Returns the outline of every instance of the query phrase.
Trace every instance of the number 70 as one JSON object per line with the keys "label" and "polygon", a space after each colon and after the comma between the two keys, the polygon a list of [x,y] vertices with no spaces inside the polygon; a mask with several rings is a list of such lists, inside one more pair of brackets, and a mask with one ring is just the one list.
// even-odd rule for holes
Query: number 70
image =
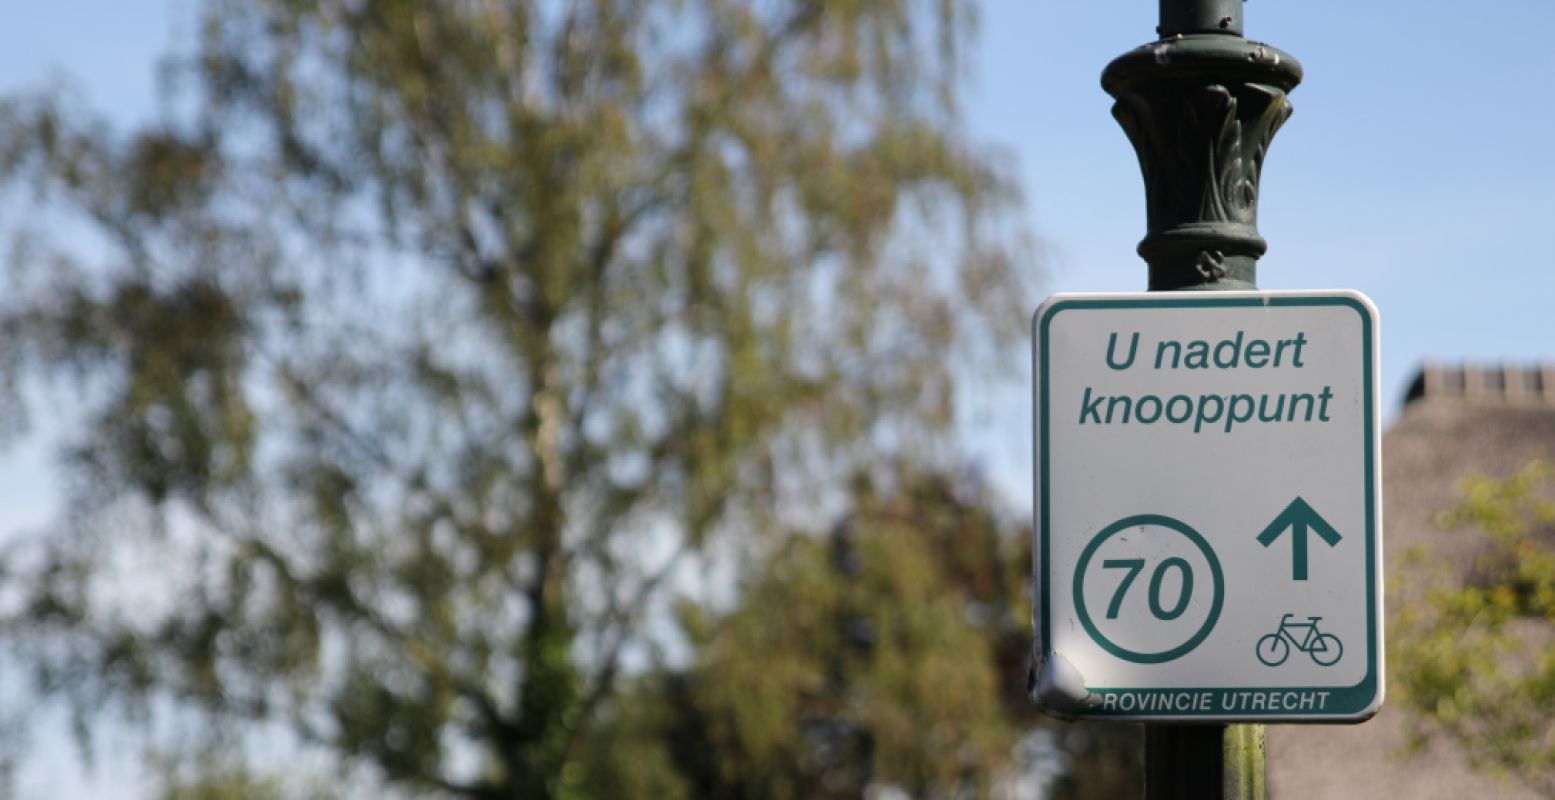
{"label": "number 70", "polygon": [[[1177,556],[1163,559],[1152,572],[1147,593],[1148,608],[1156,618],[1166,621],[1174,620],[1184,613],[1191,597],[1193,585],[1193,572],[1187,561]],[[1106,618],[1117,619],[1126,594],[1137,576],[1143,571],[1146,561],[1142,558],[1105,560],[1102,565],[1104,569],[1120,569],[1127,570],[1116,590],[1108,607]],[[1180,570],[1181,582],[1178,598],[1170,609],[1162,605],[1162,583],[1168,568]]]}

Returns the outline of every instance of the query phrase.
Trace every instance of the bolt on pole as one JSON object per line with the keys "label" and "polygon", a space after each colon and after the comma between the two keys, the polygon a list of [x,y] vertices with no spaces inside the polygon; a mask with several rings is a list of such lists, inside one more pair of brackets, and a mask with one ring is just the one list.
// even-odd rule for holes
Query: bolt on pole
{"label": "bolt on pole", "polygon": [[[1292,112],[1287,95],[1303,77],[1299,63],[1286,52],[1243,37],[1243,0],[1160,0],[1158,39],[1117,57],[1102,73],[1102,86],[1116,101],[1112,110],[1137,152],[1147,194],[1147,232],[1137,250],[1148,265],[1150,290],[1255,290],[1257,262],[1268,247],[1255,226],[1261,168],[1272,138]],[[1264,728],[1260,725],[1149,725],[1146,729],[1146,797],[1155,800],[1170,798],[1261,800],[1266,797]]]}

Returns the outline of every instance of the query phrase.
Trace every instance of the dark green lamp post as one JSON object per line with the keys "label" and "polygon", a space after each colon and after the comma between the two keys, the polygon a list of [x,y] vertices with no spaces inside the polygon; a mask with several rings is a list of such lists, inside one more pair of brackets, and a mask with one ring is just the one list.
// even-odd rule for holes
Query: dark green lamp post
{"label": "dark green lamp post", "polygon": [[[1286,94],[1302,79],[1301,65],[1287,53],[1243,37],[1243,0],[1160,0],[1159,39],[1116,58],[1102,73],[1103,88],[1117,100],[1113,112],[1137,151],[1147,193],[1147,233],[1137,250],[1148,264],[1150,290],[1223,290],[1256,288],[1256,262],[1267,248],[1255,225],[1261,169],[1269,144],[1292,110]],[[1234,798],[1246,800],[1266,797],[1264,761],[1265,739],[1262,725],[1153,725],[1146,728],[1146,798]]]}
{"label": "dark green lamp post", "polygon": [[1148,232],[1137,250],[1149,265],[1149,289],[1255,289],[1256,261],[1267,249],[1255,226],[1261,167],[1271,139],[1292,111],[1286,94],[1301,80],[1301,67],[1288,53],[1242,37],[1242,0],[1160,0],[1160,39],[1119,56],[1102,73],[1103,88],[1117,100],[1113,112],[1137,151],[1146,187]]}

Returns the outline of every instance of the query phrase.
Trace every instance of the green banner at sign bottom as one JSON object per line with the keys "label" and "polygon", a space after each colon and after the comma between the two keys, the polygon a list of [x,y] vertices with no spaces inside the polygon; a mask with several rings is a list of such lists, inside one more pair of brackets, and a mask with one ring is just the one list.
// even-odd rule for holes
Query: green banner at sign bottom
{"label": "green banner at sign bottom", "polygon": [[1091,695],[1085,702],[1086,716],[1105,717],[1273,717],[1355,716],[1365,713],[1376,695],[1372,679],[1351,687],[1250,688],[1240,689],[1215,688],[1145,689],[1090,689]]}

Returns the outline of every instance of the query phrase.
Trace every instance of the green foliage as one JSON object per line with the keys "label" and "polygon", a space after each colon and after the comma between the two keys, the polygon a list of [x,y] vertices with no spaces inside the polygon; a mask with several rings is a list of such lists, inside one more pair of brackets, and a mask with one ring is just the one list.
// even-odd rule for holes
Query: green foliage
{"label": "green foliage", "polygon": [[721,791],[712,795],[781,798],[860,796],[870,783],[899,786],[915,797],[987,796],[998,770],[1008,764],[1016,733],[1001,704],[1001,686],[1022,686],[1019,676],[1001,675],[994,650],[1002,636],[1026,637],[1020,553],[1012,531],[1001,531],[985,512],[947,495],[951,487],[931,482],[895,498],[864,498],[851,520],[829,540],[797,538],[742,595],[741,609],[721,621],[694,674],[693,701],[708,721]]}
{"label": "green foliage", "polygon": [[1416,744],[1441,734],[1463,746],[1475,766],[1514,776],[1545,794],[1555,793],[1555,683],[1555,502],[1549,493],[1555,474],[1547,464],[1535,461],[1504,481],[1476,476],[1465,481],[1463,501],[1439,517],[1443,526],[1471,528],[1481,545],[1470,568],[1452,570],[1418,553],[1417,564],[1436,567],[1427,586],[1405,585],[1419,597],[1394,614],[1390,659],[1396,696],[1417,715]]}
{"label": "green foliage", "polygon": [[1048,800],[1132,800],[1141,796],[1144,774],[1144,745],[1143,726],[1103,722],[1067,723],[1057,729],[1054,747],[1062,755],[1054,769],[1056,776],[1047,789]]}
{"label": "green foliage", "polygon": [[[38,213],[20,222],[0,318],[11,416],[29,384],[52,390],[49,416],[70,420],[71,499],[56,531],[6,555],[0,625],[47,690],[73,699],[82,727],[109,707],[144,712],[156,698],[207,711],[229,727],[266,719],[414,791],[511,798],[576,795],[593,720],[616,691],[622,652],[655,644],[647,625],[664,587],[718,541],[767,541],[828,523],[844,475],[952,460],[953,378],[1007,352],[1028,310],[1010,224],[1013,192],[955,121],[959,52],[970,22],[966,3],[937,0],[579,0],[561,3],[380,0],[209,0],[190,57],[173,63],[176,114],[125,136],[56,96],[0,103],[0,177],[11,192],[29,188]],[[982,724],[989,708],[948,703],[949,660],[912,663],[906,653],[977,645],[953,600],[933,598],[928,557],[860,541],[871,558],[908,572],[899,580],[877,570],[870,590],[923,606],[870,669],[868,721],[884,724],[900,702],[967,725],[966,768],[986,766],[1008,734]],[[794,741],[758,728],[813,667],[798,665],[777,687],[749,689],[772,707],[729,706],[719,733],[756,758],[796,754]],[[901,754],[945,738],[933,731],[882,733],[880,747]],[[892,778],[929,786],[949,779],[923,764]],[[874,613],[859,587],[821,600]],[[992,692],[990,673],[961,675],[969,698]],[[731,622],[751,646],[782,644]]]}
{"label": "green foliage", "polygon": [[157,783],[153,796],[160,800],[335,800],[342,795],[330,789],[319,779],[308,780],[294,772],[258,773],[244,766],[237,755],[229,752],[210,751],[185,759],[159,758],[156,765]]}
{"label": "green foliage", "polygon": [[282,783],[276,777],[256,776],[239,767],[212,764],[192,773],[178,774],[171,772],[163,778],[159,793],[160,800],[282,800],[286,797]]}
{"label": "green foliage", "polygon": [[[856,484],[854,512],[827,536],[796,536],[745,585],[736,608],[715,616],[698,606],[684,607],[698,652],[689,668],[642,683],[618,701],[622,722],[610,725],[665,748],[639,764],[673,763],[683,782],[672,797],[761,799],[856,798],[890,786],[916,798],[1001,797],[1018,772],[1041,766],[1049,779],[1068,768],[1057,790],[1064,797],[1138,797],[1139,791],[1138,739],[1128,726],[1062,726],[1040,719],[1023,693],[1029,634],[1029,528],[997,516],[997,504],[979,490],[941,477],[918,475],[892,491],[875,492],[863,480]],[[1044,745],[1073,744],[1077,734],[1093,739],[1083,748],[1020,757],[1018,743],[1043,728],[1057,734]],[[624,791],[636,781],[618,780],[614,798],[657,797],[654,792]],[[1097,753],[1131,750],[1135,761],[1105,764]],[[603,776],[641,768],[637,764],[597,766]]]}

